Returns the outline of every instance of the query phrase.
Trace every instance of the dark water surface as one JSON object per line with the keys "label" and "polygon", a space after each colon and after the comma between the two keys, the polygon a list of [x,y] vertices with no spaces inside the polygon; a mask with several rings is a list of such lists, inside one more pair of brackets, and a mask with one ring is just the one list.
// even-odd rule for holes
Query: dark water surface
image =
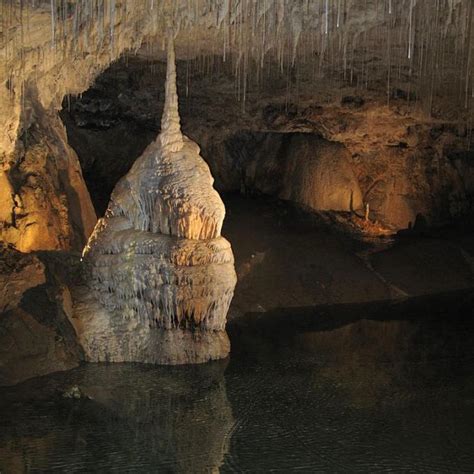
{"label": "dark water surface", "polygon": [[[158,367],[134,365],[86,365],[73,371],[35,379],[11,388],[0,389],[0,469],[1,473],[32,472],[288,472],[384,472],[474,472],[474,352],[473,291],[464,291],[399,302],[274,310],[270,313],[250,314],[229,326],[234,351],[229,361],[190,367]],[[76,400],[63,399],[60,393],[72,385],[78,385],[87,398]]]}

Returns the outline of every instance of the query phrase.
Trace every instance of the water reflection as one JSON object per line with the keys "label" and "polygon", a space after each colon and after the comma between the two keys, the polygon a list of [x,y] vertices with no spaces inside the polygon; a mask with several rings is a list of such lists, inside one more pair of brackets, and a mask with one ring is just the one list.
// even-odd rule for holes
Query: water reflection
{"label": "water reflection", "polygon": [[[276,310],[265,314],[250,314],[229,326],[233,349],[230,362],[183,368],[124,365],[91,365],[66,373],[34,380],[0,392],[0,470],[7,472],[49,471],[204,472],[287,472],[297,469],[304,472],[441,471],[472,472],[474,467],[474,322],[472,316],[473,292],[459,292],[392,303],[381,303]],[[56,394],[75,383],[90,398],[77,401],[64,400]]]}
{"label": "water reflection", "polygon": [[[471,472],[474,467],[474,323],[472,316],[473,293],[468,291],[413,299],[407,301],[276,310],[269,313],[247,315],[246,320],[232,327],[232,340],[236,342],[231,363],[232,382],[229,397],[237,424],[224,468],[289,470],[296,467],[306,471],[344,472],[417,471],[452,471]],[[255,389],[243,402],[244,385],[266,388],[264,394]],[[268,454],[263,461],[255,455],[255,446]]]}
{"label": "water reflection", "polygon": [[[39,379],[4,392],[2,416],[3,429],[0,435],[0,472],[27,472],[31,470],[92,471],[108,471],[112,469],[130,471],[191,472],[203,472],[218,471],[228,447],[229,434],[234,423],[226,392],[223,374],[226,363],[215,363],[200,366],[175,368],[147,367],[132,365],[89,365],[68,373]],[[80,400],[64,400],[59,393],[72,384],[77,384],[85,397]]]}

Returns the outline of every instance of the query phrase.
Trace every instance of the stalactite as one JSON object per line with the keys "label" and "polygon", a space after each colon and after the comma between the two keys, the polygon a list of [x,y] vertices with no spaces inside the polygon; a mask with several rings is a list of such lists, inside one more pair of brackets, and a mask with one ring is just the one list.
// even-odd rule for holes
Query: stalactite
{"label": "stalactite", "polygon": [[[470,116],[472,105],[472,36],[469,17],[472,8],[472,0],[301,0],[191,0],[121,0],[52,0],[39,2],[32,0],[3,0],[2,5],[2,48],[5,61],[5,78],[12,77],[18,91],[23,81],[17,59],[26,48],[15,38],[17,26],[27,21],[28,16],[36,11],[50,11],[50,47],[58,56],[94,54],[106,45],[112,61],[121,52],[116,47],[122,29],[127,28],[128,17],[133,16],[137,21],[131,28],[137,38],[145,35],[157,35],[160,42],[171,17],[180,46],[184,44],[190,56],[209,55],[217,50],[213,44],[219,44],[219,52],[234,70],[236,95],[245,107],[250,87],[262,84],[262,77],[271,77],[275,68],[279,69],[279,75],[288,80],[288,70],[314,70],[317,76],[342,77],[352,85],[369,89],[379,83],[381,74],[386,76],[386,91],[409,82],[411,90],[431,109],[439,94],[451,97],[459,106],[460,121]],[[205,46],[199,42],[204,29],[207,37]],[[460,69],[464,72],[453,79],[451,71]],[[378,63],[368,62],[371,57],[378,57]],[[46,54],[47,61],[55,61],[50,54]],[[19,14],[22,6],[28,14]]]}

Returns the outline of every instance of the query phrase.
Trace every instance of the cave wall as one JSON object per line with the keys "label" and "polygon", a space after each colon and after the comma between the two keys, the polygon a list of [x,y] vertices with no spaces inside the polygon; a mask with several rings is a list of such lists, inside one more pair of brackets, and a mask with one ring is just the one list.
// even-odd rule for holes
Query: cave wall
{"label": "cave wall", "polygon": [[20,251],[82,249],[95,224],[96,217],[76,154],[68,144],[64,126],[55,110],[45,110],[37,99],[36,92],[33,88],[28,99],[29,108],[28,115],[23,118],[23,132],[16,144],[15,152],[9,156],[9,172],[1,172],[4,184],[1,208],[11,211],[4,213],[0,227],[1,239],[11,244]]}
{"label": "cave wall", "polygon": [[[275,80],[271,96],[259,90],[249,91],[250,100],[245,111],[232,93],[233,79],[230,72],[220,68],[211,79],[198,73],[191,74],[189,62],[183,61],[178,64],[179,89],[188,93],[180,96],[183,130],[200,145],[216,181],[216,188],[223,192],[264,193],[301,203],[317,210],[334,209],[349,210],[350,206],[326,205],[317,197],[322,187],[327,186],[326,194],[337,193],[342,189],[355,189],[355,210],[369,204],[371,217],[398,230],[413,226],[418,218],[435,226],[472,213],[474,183],[472,179],[473,160],[469,130],[463,125],[431,118],[420,112],[419,103],[402,90],[395,90],[391,104],[377,91],[358,91],[339,82],[322,81],[317,92],[303,89],[295,101],[288,100],[286,86]],[[160,95],[159,86],[164,76],[164,65],[158,60],[151,62],[140,57],[125,57],[100,76],[89,91],[63,109],[62,118],[66,124],[70,141],[78,153],[99,215],[103,210],[113,186],[139,156],[150,137],[159,130],[159,113],[163,99]],[[318,182],[318,161],[326,162],[322,168],[333,169],[327,175],[337,177]]]}
{"label": "cave wall", "polygon": [[[128,48],[137,48],[151,28],[150,20],[144,13],[144,4],[115,15],[106,15],[102,20],[89,23],[80,22],[69,7],[56,13],[65,18],[63,23],[55,23],[49,10],[41,1],[34,7],[14,3],[2,6],[3,16],[1,24],[2,41],[0,45],[0,56],[6,61],[0,73],[0,240],[22,251],[69,249],[81,250],[95,223],[96,217],[76,154],[69,146],[58,112],[66,94],[78,94],[87,89],[95,77]],[[68,29],[74,30],[74,34],[67,34]],[[104,35],[104,31],[111,31],[110,35]]]}
{"label": "cave wall", "polygon": [[73,305],[68,286],[71,281],[65,275],[66,268],[74,275],[79,275],[81,271],[77,261],[64,253],[53,252],[32,253],[26,254],[0,245],[0,386],[15,384],[32,377],[69,369],[77,366],[83,358],[83,351],[77,341],[76,335],[71,323]]}

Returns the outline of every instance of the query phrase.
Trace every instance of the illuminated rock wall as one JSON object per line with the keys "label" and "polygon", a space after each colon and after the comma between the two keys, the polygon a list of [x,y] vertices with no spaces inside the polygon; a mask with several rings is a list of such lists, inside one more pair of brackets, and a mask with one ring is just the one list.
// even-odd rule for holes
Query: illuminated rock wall
{"label": "illuminated rock wall", "polygon": [[2,66],[0,73],[0,240],[11,244],[21,251],[70,249],[81,250],[97,221],[76,154],[68,145],[63,126],[57,114],[65,95],[80,93],[88,88],[96,76],[126,49],[139,47],[151,23],[144,13],[143,1],[130,10],[119,9],[116,13],[109,8],[91,22],[92,9],[69,6],[64,2],[50,2],[57,6],[54,16],[50,10],[49,2],[0,2],[0,59]]}

